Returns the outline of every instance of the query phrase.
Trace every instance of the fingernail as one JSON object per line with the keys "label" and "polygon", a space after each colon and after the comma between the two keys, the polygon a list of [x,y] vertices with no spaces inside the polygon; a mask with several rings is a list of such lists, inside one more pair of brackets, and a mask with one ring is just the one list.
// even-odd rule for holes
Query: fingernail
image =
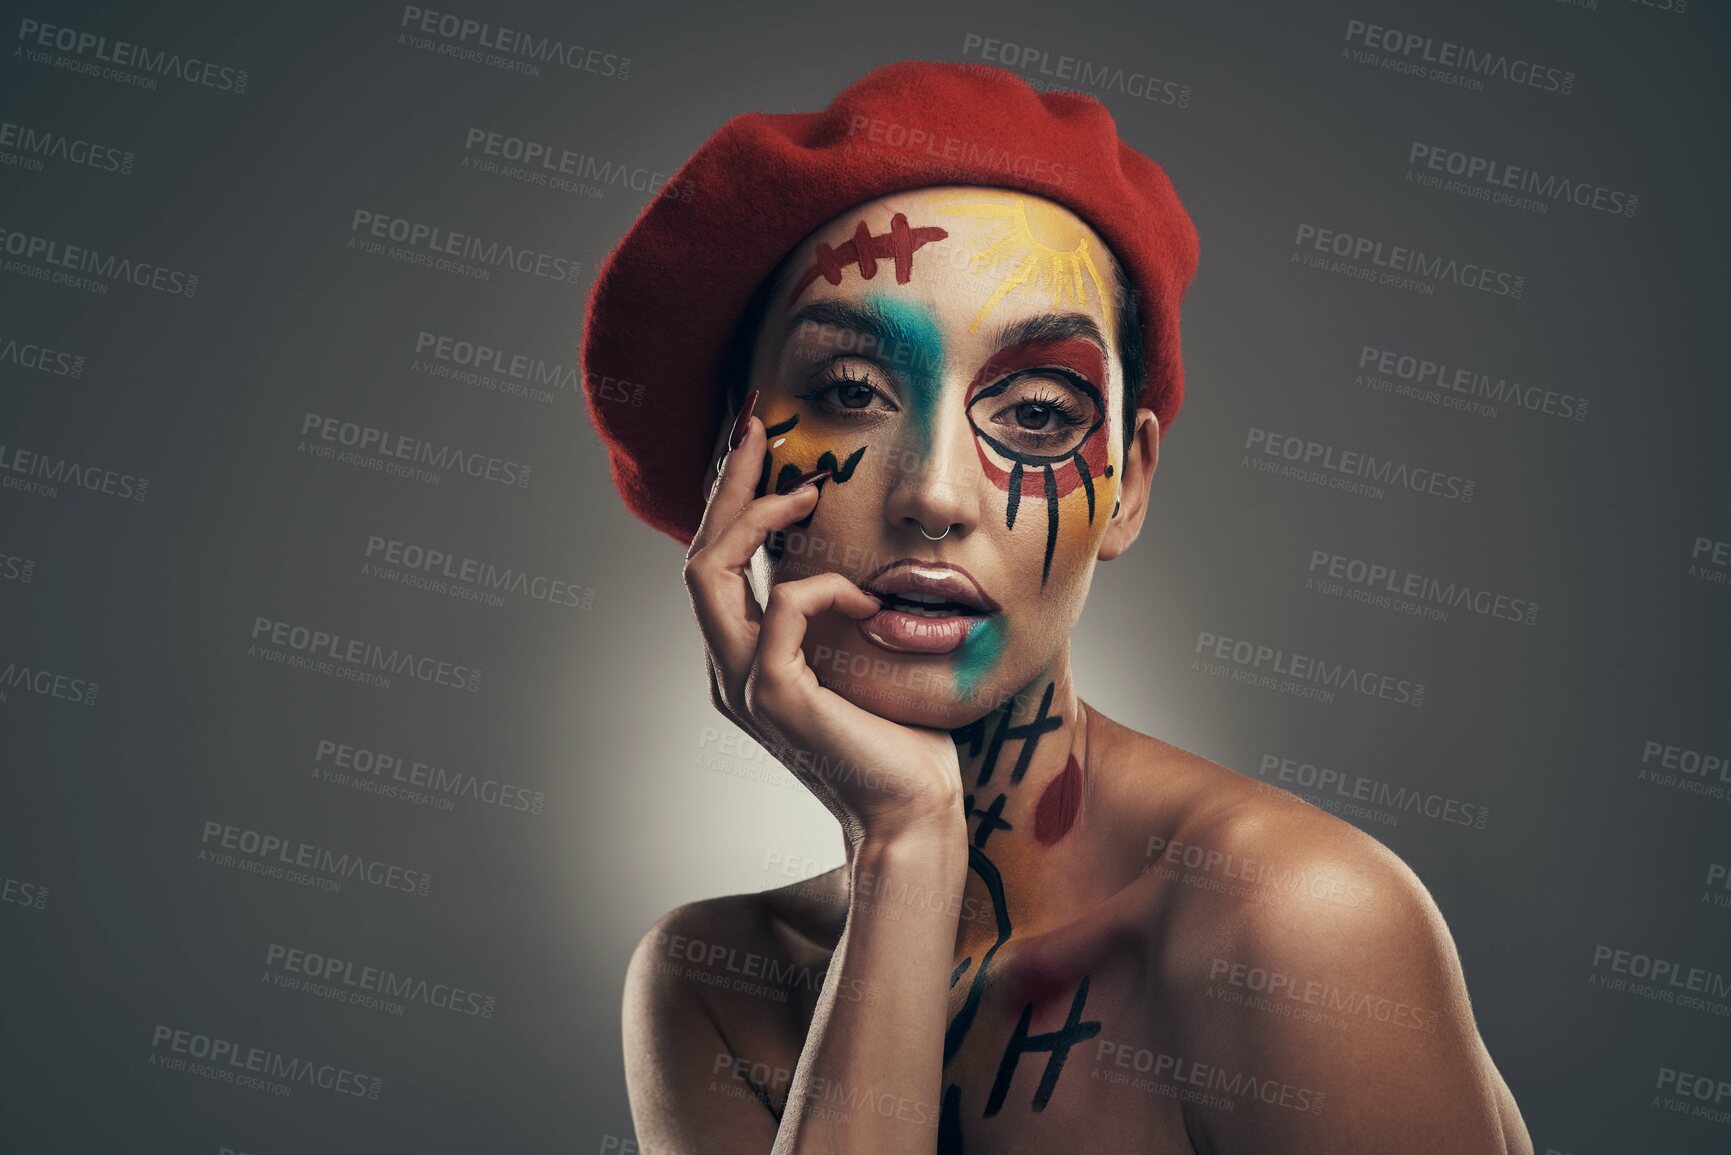
{"label": "fingernail", "polygon": [[831,475],[831,470],[827,468],[819,468],[789,479],[785,486],[778,485],[777,494],[788,494],[811,485]]}
{"label": "fingernail", "polygon": [[729,451],[735,449],[740,445],[744,438],[759,395],[759,390],[754,388],[749,392],[744,406],[736,419],[729,436]]}

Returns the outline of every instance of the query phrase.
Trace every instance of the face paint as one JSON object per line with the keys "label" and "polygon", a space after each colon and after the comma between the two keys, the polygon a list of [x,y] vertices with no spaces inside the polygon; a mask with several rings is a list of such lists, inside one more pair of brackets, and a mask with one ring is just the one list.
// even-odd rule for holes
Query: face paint
{"label": "face paint", "polygon": [[944,202],[946,212],[1001,224],[1003,231],[971,259],[975,267],[989,267],[1005,262],[1010,264],[994,291],[974,316],[968,331],[976,332],[988,313],[1009,294],[1023,287],[1049,292],[1052,311],[1059,311],[1066,298],[1078,308],[1086,306],[1087,285],[1090,281],[1109,326],[1112,308],[1083,222],[1053,204],[1029,197],[1007,196],[983,200],[969,193]]}
{"label": "face paint", "polygon": [[[1106,426],[1106,405],[1099,386],[1106,378],[1105,358],[1094,342],[1073,338],[1019,343],[999,352],[977,373],[968,390],[966,403],[981,466],[993,484],[1006,493],[1006,528],[1014,529],[1023,497],[1044,499],[1046,510],[1046,541],[1041,584],[1048,579],[1060,529],[1060,502],[1080,487],[1086,500],[1086,524],[1093,524],[1096,508],[1095,478],[1113,476],[1105,437],[1099,433]],[[1014,444],[1014,434],[989,418],[990,401],[1010,391],[1022,377],[1036,377],[1040,370],[1061,371],[1075,390],[1086,397],[1095,411],[1078,438],[1055,452]]]}
{"label": "face paint", "polygon": [[875,279],[878,258],[887,258],[893,261],[896,283],[907,284],[911,277],[913,253],[926,244],[947,238],[949,232],[939,227],[910,228],[905,214],[897,213],[892,217],[889,233],[872,236],[864,219],[858,222],[853,239],[833,248],[825,243],[816,244],[813,263],[795,284],[791,298],[796,299],[821,275],[831,286],[841,284],[843,268],[856,264],[863,279]]}
{"label": "face paint", "polygon": [[978,684],[992,671],[1004,651],[1006,640],[1006,631],[999,616],[993,615],[976,624],[956,652],[954,670],[957,694],[965,698],[971,695]]}
{"label": "face paint", "polygon": [[[775,450],[787,443],[787,436],[799,423],[799,414],[793,414],[785,419],[766,425],[766,435],[769,439],[754,495],[762,498],[769,490]],[[868,447],[861,446],[849,454],[845,460],[839,460],[833,450],[824,450],[818,457],[813,469],[830,469],[831,476],[816,483],[820,491],[829,483],[843,484],[850,480]],[[779,562],[785,552],[786,530],[775,530],[766,541],[766,551],[772,560]],[[792,478],[808,471],[804,468],[787,460],[775,474],[775,484],[778,489]],[[809,525],[816,512],[815,505],[813,510],[790,527],[804,529]]]}
{"label": "face paint", "polygon": [[[1015,934],[1003,876],[985,849],[995,833],[1017,838],[1016,828],[1002,818],[1007,795],[1001,788],[990,806],[978,807],[972,794],[963,803],[970,819],[979,819],[969,846],[969,868],[985,887],[995,926],[994,938],[978,959],[968,955],[954,967],[948,983],[952,990],[967,976],[968,980],[960,1005],[946,1028],[943,1063],[946,1071],[971,1032],[981,1006],[983,993],[999,981],[997,955]],[[1006,1109],[1022,1058],[1045,1055],[1045,1063],[1028,1104],[1032,1113],[1044,1112],[1055,1092],[1072,1048],[1100,1034],[1103,1022],[1084,1018],[1091,978],[1084,974],[1075,988],[1061,1026],[1036,1035],[1030,1030],[1037,1002],[1025,1002],[1004,1051],[980,1117],[991,1118]],[[1006,705],[950,733],[961,758],[970,759],[985,751],[976,780],[976,791],[990,781],[1005,741],[1020,741],[1021,749],[1006,787],[1013,790],[1044,735],[1061,726],[1061,719],[1048,713],[1055,684],[1047,682],[1038,712],[1022,725],[1010,725],[1012,711]],[[1063,771],[1044,790],[1034,816],[1034,837],[1044,846],[1055,844],[1073,827],[1081,808],[1083,789],[1081,768],[1072,752]],[[938,1152],[961,1152],[964,1088],[954,1080],[947,1085],[938,1122]],[[988,722],[992,723],[990,746],[985,745]],[[1040,1004],[1050,1001],[1044,994],[1035,996]]]}
{"label": "face paint", "polygon": [[884,294],[873,294],[868,300],[871,306],[894,324],[901,336],[886,349],[891,363],[900,370],[899,375],[907,387],[910,416],[919,439],[921,458],[929,456],[936,408],[941,389],[944,348],[942,331],[927,306]]}

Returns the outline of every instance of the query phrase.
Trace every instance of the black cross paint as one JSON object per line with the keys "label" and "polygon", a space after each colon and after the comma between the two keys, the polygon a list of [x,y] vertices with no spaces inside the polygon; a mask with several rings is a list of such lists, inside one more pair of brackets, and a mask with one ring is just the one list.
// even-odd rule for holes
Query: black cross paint
{"label": "black cross paint", "polygon": [[969,846],[969,868],[982,879],[987,889],[996,921],[996,938],[981,958],[979,966],[974,973],[962,1005],[947,1027],[945,1038],[944,1066],[951,1061],[965,1038],[977,1013],[994,957],[1011,936],[1012,930],[1001,874],[987,856],[976,847]]}
{"label": "black cross paint", "polygon": [[936,1155],[962,1155],[963,1150],[960,1121],[960,1084],[951,1083],[945,1091],[940,1115]]}
{"label": "black cross paint", "polygon": [[1079,985],[1064,1025],[1057,1030],[1038,1036],[1028,1036],[1033,1008],[1032,1002],[1026,1005],[1008,1044],[984,1113],[985,1117],[995,1116],[1002,1107],[1021,1056],[1026,1052],[1046,1051],[1050,1056],[1032,1101],[1032,1110],[1037,1113],[1044,1110],[1054,1091],[1071,1047],[1098,1034],[1102,1025],[1099,1021],[1082,1022],[1080,1018],[1089,986],[1089,976],[1084,976]]}
{"label": "black cross paint", "polygon": [[[1011,740],[1022,740],[1023,744],[1010,780],[1011,785],[1017,785],[1025,774],[1041,739],[1046,733],[1061,727],[1063,718],[1049,714],[1056,683],[1047,682],[1036,717],[1018,727],[1009,724],[1012,702],[995,708],[996,721],[991,741],[976,784],[981,787],[990,781],[1004,743]],[[967,757],[978,755],[984,734],[985,717],[949,732],[958,745],[967,744]]]}
{"label": "black cross paint", "polygon": [[964,800],[969,816],[980,816],[981,821],[975,833],[973,843],[977,847],[984,848],[992,832],[998,829],[1013,830],[1013,825],[1002,819],[1001,814],[1008,795],[999,793],[989,808],[983,810],[973,808],[971,795]]}

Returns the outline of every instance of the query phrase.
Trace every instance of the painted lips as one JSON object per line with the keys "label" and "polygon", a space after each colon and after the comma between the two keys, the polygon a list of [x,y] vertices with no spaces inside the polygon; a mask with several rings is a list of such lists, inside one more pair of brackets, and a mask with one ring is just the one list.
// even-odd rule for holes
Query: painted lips
{"label": "painted lips", "polygon": [[889,563],[861,582],[861,587],[885,602],[885,608],[858,623],[858,630],[867,641],[883,649],[900,653],[940,654],[952,652],[961,646],[971,632],[1001,608],[964,568],[948,563],[908,558]]}

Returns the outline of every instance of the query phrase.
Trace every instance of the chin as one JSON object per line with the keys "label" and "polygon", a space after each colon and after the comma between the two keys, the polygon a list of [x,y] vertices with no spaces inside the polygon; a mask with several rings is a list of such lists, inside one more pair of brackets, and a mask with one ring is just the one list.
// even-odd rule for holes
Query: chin
{"label": "chin", "polygon": [[844,675],[820,680],[825,686],[853,704],[873,714],[904,725],[951,730],[965,725],[990,710],[990,705],[956,697],[953,692],[936,689],[922,691],[888,679],[856,678]]}
{"label": "chin", "polygon": [[981,683],[966,693],[958,691],[952,666],[945,656],[899,654],[857,645],[845,650],[831,648],[820,642],[807,642],[806,657],[821,685],[863,710],[901,724],[945,730],[955,729],[977,720],[1014,693],[1013,688]]}

